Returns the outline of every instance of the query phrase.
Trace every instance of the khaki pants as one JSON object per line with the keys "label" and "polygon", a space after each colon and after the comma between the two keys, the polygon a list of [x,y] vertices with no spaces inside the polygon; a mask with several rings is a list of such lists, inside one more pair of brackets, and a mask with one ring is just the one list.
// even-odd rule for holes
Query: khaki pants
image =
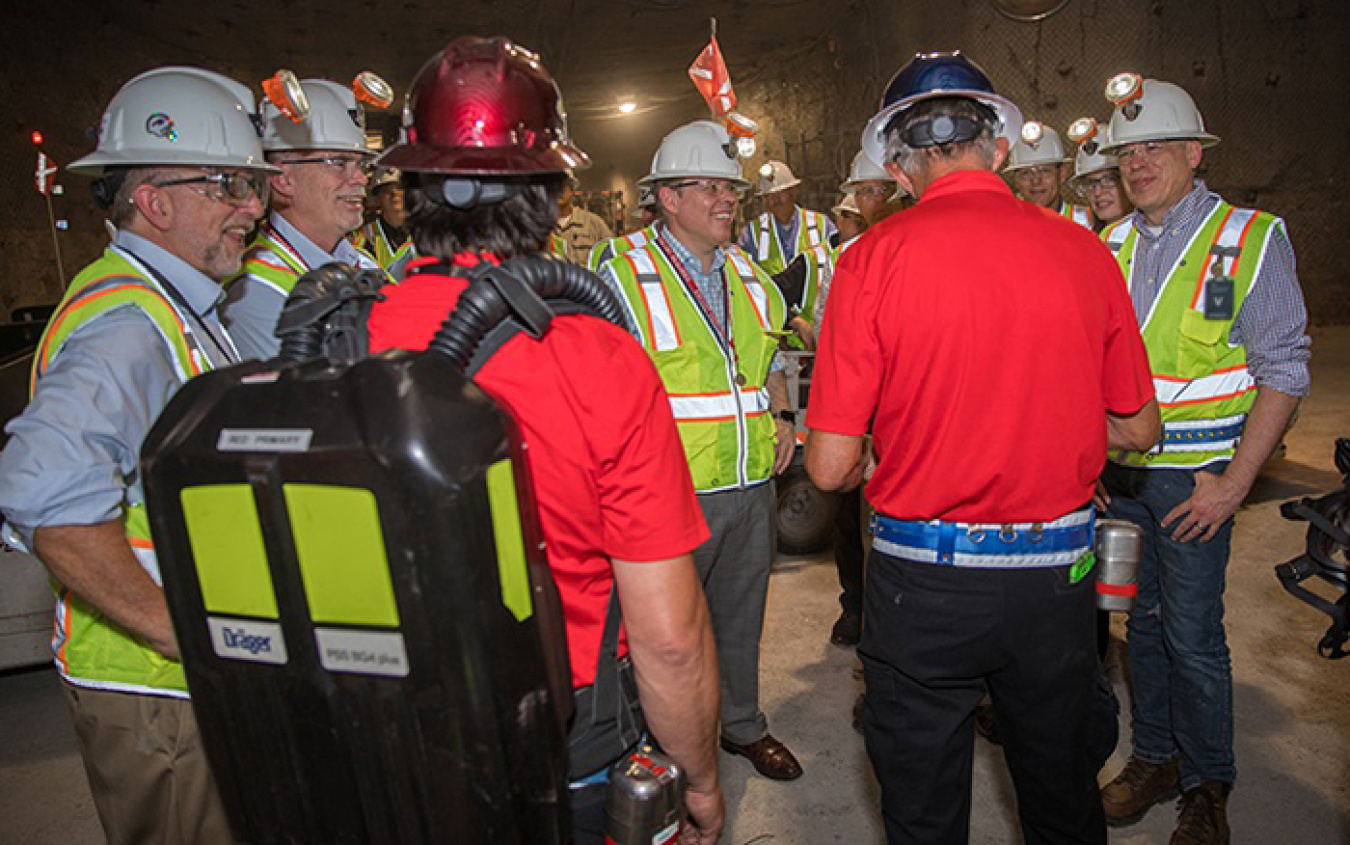
{"label": "khaki pants", "polygon": [[110,845],[154,843],[178,845],[232,843],[228,821],[202,747],[191,703],[184,699],[96,690],[64,683],[64,688],[93,798]]}

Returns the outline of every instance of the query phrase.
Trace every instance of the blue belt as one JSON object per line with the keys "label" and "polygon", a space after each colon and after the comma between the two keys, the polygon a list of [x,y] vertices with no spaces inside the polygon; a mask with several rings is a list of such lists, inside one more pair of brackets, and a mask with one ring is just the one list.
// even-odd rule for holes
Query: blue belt
{"label": "blue belt", "polygon": [[1070,565],[1091,549],[1094,537],[1095,509],[1087,506],[1051,522],[1023,523],[966,523],[937,520],[927,521],[902,520],[879,514],[872,519],[873,548],[891,556],[935,564],[972,567],[1025,568]]}
{"label": "blue belt", "polygon": [[1201,444],[1234,441],[1240,437],[1245,425],[1245,419],[1235,422],[1216,426],[1189,428],[1183,428],[1172,425],[1164,424],[1164,432],[1161,442],[1164,447],[1186,444]]}

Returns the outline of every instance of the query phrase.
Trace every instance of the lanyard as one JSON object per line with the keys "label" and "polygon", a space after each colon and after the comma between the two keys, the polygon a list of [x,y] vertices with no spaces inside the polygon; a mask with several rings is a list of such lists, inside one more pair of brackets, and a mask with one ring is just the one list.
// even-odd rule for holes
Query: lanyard
{"label": "lanyard", "polygon": [[692,295],[719,343],[730,352],[737,385],[744,386],[746,379],[740,370],[739,359],[731,329],[731,303],[729,287],[726,281],[725,264],[721,273],[723,283],[722,288],[725,308],[724,313],[726,324],[725,330],[720,326],[710,305],[683,263],[674,253],[663,232],[655,239],[657,245],[682,282]]}
{"label": "lanyard", "polygon": [[[242,358],[235,348],[232,339],[225,333],[225,345],[196,312],[174,285],[161,273],[146,262],[142,262],[137,258],[133,263],[152,277],[176,305],[181,313],[187,316],[201,330],[201,334],[209,340],[221,359],[228,365],[240,362]],[[127,248],[117,248],[126,256],[135,257]],[[208,364],[214,369],[214,364],[207,355]]]}

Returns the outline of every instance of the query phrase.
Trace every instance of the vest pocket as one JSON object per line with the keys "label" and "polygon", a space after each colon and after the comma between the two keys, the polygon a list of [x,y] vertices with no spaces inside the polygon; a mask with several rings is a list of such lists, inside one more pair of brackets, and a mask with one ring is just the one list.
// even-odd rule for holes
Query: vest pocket
{"label": "vest pocket", "polygon": [[1232,325],[1232,320],[1207,320],[1202,313],[1193,309],[1187,309],[1182,315],[1179,325],[1177,363],[1178,372],[1193,375],[1200,369],[1210,372],[1215,368],[1221,349],[1227,350],[1227,337]]}

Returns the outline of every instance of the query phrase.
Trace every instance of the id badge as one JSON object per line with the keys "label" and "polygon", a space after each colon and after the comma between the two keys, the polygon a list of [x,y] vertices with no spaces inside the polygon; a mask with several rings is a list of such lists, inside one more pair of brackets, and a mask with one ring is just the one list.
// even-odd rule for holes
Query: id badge
{"label": "id badge", "polygon": [[1221,278],[1215,277],[1207,280],[1205,287],[1204,315],[1207,320],[1231,320],[1234,316],[1234,281],[1230,278]]}

